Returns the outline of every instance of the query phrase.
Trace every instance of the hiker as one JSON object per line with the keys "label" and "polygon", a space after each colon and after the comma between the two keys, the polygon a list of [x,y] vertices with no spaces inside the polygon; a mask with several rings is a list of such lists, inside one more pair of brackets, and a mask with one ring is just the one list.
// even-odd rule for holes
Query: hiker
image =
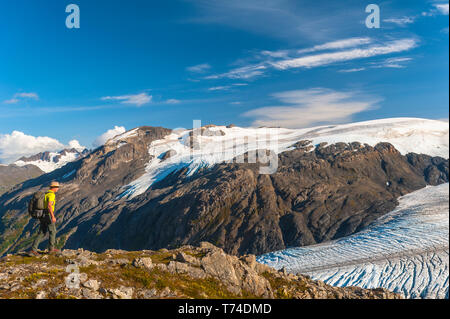
{"label": "hiker", "polygon": [[44,207],[45,207],[43,216],[39,218],[40,228],[37,236],[33,244],[31,251],[31,255],[39,255],[38,251],[38,247],[40,243],[47,233],[49,234],[49,247],[48,249],[49,253],[54,253],[60,251],[55,248],[56,240],[56,219],[54,214],[55,212],[55,195],[58,191],[60,186],[58,182],[55,181],[50,183],[49,190],[45,194],[44,203]]}

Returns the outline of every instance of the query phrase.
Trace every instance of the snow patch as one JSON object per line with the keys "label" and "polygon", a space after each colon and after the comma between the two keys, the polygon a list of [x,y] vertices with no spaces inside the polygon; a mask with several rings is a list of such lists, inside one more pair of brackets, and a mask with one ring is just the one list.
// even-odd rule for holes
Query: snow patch
{"label": "snow patch", "polygon": [[[24,161],[20,160],[13,163],[18,166],[34,165],[41,169],[43,172],[48,173],[62,167],[68,163],[74,161],[78,159],[81,154],[73,152],[68,152],[64,155],[60,156],[61,155],[55,152],[51,152],[50,157],[48,161],[41,160],[31,161]],[[54,163],[54,159],[59,156],[60,157],[58,161]]]}
{"label": "snow patch", "polygon": [[118,142],[123,142],[128,138],[137,136],[139,128],[134,128],[136,129],[133,129],[124,133],[118,135],[113,138],[108,140],[106,143],[106,145],[110,145],[114,144]]}

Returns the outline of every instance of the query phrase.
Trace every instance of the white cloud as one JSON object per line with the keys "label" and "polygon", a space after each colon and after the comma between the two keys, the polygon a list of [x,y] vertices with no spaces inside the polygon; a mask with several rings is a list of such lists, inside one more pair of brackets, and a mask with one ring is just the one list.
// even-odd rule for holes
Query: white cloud
{"label": "white cloud", "polygon": [[2,103],[7,104],[15,104],[19,102],[19,99],[13,98],[9,100],[6,100]]}
{"label": "white cloud", "polygon": [[445,4],[436,4],[434,5],[438,11],[442,14],[447,15],[449,15],[449,4],[447,3],[443,3]]}
{"label": "white cloud", "polygon": [[379,100],[360,97],[356,92],[342,92],[321,88],[313,88],[315,89],[288,91],[275,94],[273,96],[280,100],[284,104],[279,106],[273,106],[260,108],[249,111],[242,115],[254,118],[253,126],[278,126],[288,128],[298,128],[307,127],[314,124],[338,123],[351,120],[352,115],[375,108],[376,104]]}
{"label": "white cloud", "polygon": [[200,64],[192,66],[186,68],[189,72],[198,73],[203,73],[209,70],[212,67],[209,64],[205,63],[204,64]]}
{"label": "white cloud", "polygon": [[120,103],[125,104],[130,104],[138,106],[141,106],[148,103],[152,101],[152,96],[147,94],[148,93],[142,93],[133,95],[113,96],[109,96],[103,97],[100,99],[105,101],[109,100],[113,100],[120,101]]}
{"label": "white cloud", "polygon": [[176,104],[181,103],[181,101],[177,99],[169,99],[165,101],[165,103],[170,104]]}
{"label": "white cloud", "polygon": [[81,145],[78,140],[71,140],[70,142],[69,140],[68,147],[70,149],[74,149],[81,152],[82,151],[85,149],[86,149],[86,147]]}
{"label": "white cloud", "polygon": [[440,4],[433,4],[434,9],[432,9],[426,12],[422,12],[422,16],[430,17],[439,14],[445,15],[449,15],[449,4],[447,3],[442,3]]}
{"label": "white cloud", "polygon": [[3,103],[6,104],[15,104],[19,102],[24,99],[30,99],[39,100],[39,97],[37,93],[32,92],[26,93],[28,92],[21,92],[23,93],[18,93],[14,94],[13,98],[4,101]]}
{"label": "white cloud", "polygon": [[121,126],[116,126],[112,129],[110,129],[98,137],[94,140],[93,145],[95,148],[103,145],[110,139],[118,135],[125,133],[126,131],[125,127]]}
{"label": "white cloud", "polygon": [[342,49],[351,47],[355,47],[370,43],[373,41],[369,38],[347,38],[349,39],[344,39],[330,42],[319,45],[313,46],[315,47],[299,50],[298,49],[297,53],[307,53],[326,50],[335,49]]}
{"label": "white cloud", "polygon": [[404,57],[397,57],[395,58],[390,58],[386,59],[380,63],[375,64],[373,67],[374,68],[405,68],[405,63],[409,62],[413,59],[412,58]]}
{"label": "white cloud", "polygon": [[63,149],[66,147],[57,140],[49,137],[37,137],[31,136],[19,131],[14,131],[10,134],[0,134],[0,162],[6,163],[10,163],[23,156],[29,156],[46,151],[58,151]]}
{"label": "white cloud", "polygon": [[39,96],[35,93],[31,92],[33,93],[27,93],[23,92],[25,93],[18,93],[14,96],[16,97],[23,98],[29,98],[37,100],[39,99]]}
{"label": "white cloud", "polygon": [[358,72],[366,70],[366,68],[362,67],[360,68],[344,69],[338,71],[338,72],[345,73],[349,73]]}
{"label": "white cloud", "polygon": [[415,17],[403,17],[401,18],[396,18],[384,19],[383,21],[388,23],[392,23],[402,27],[408,25],[406,24],[410,24],[414,23],[415,19]]}
{"label": "white cloud", "polygon": [[380,55],[383,55],[410,50],[418,45],[414,39],[402,39],[400,40],[396,40],[380,45],[375,45],[365,48],[359,48],[329,53],[325,53],[300,57],[296,58],[277,61],[271,63],[276,69],[283,70],[294,68],[310,68],[328,65],[334,63],[348,61],[356,59],[368,58]]}
{"label": "white cloud", "polygon": [[274,51],[265,50],[260,52],[262,53],[260,54],[267,56],[275,58],[284,58],[288,57],[289,52],[288,50],[284,50]]}
{"label": "white cloud", "polygon": [[[308,48],[299,50],[279,51],[261,51],[256,58],[260,61],[254,64],[233,69],[229,72],[207,76],[205,79],[219,79],[223,78],[247,80],[262,75],[270,69],[283,70],[298,68],[311,68],[360,59],[365,59],[373,57],[392,54],[410,50],[417,47],[418,43],[416,39],[408,38],[375,43],[371,38],[349,38],[326,43]],[[361,69],[363,67],[356,67],[351,70]],[[331,50],[327,52],[320,52],[318,51]]]}
{"label": "white cloud", "polygon": [[263,70],[267,68],[266,66],[262,65],[250,65],[248,66],[240,67],[232,70],[223,74],[213,75],[205,77],[205,79],[218,79],[222,78],[237,79],[249,79],[263,74]]}
{"label": "white cloud", "polygon": [[233,86],[248,86],[248,83],[233,83]]}
{"label": "white cloud", "polygon": [[227,90],[231,87],[229,86],[218,86],[216,87],[212,87],[207,90],[212,91],[216,91],[223,90]]}

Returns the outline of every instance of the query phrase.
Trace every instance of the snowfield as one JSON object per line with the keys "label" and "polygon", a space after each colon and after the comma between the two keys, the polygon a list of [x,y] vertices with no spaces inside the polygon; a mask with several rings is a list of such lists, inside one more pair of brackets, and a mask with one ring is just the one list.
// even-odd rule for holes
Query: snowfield
{"label": "snowfield", "polygon": [[51,172],[66,165],[67,163],[75,161],[79,158],[79,154],[74,152],[69,152],[65,155],[61,156],[57,162],[53,161],[61,155],[56,152],[51,152],[49,161],[40,160],[32,161],[24,161],[20,160],[13,163],[18,166],[32,165],[36,166],[44,172],[47,173]]}
{"label": "snowfield", "polygon": [[399,198],[400,204],[395,210],[379,219],[363,231],[341,239],[317,245],[298,248],[292,248],[259,256],[257,261],[279,269],[285,267],[288,272],[305,274],[334,286],[357,286],[365,288],[373,288],[382,287],[402,294],[408,298],[449,298],[449,183],[436,186],[430,186]]}
{"label": "snowfield", "polygon": [[[202,135],[196,138],[197,147],[193,149],[189,146],[189,135],[193,130],[185,130],[175,131],[163,139],[155,141],[149,146],[149,153],[153,157],[147,165],[145,174],[125,187],[125,190],[121,197],[131,199],[143,193],[154,183],[162,179],[173,172],[188,166],[190,174],[194,174],[200,167],[210,167],[218,163],[229,161],[242,154],[260,149],[270,149],[276,154],[292,149],[292,145],[301,140],[311,140],[313,145],[325,142],[332,144],[338,142],[352,143],[356,141],[374,146],[380,142],[388,142],[392,144],[403,154],[413,152],[449,158],[449,123],[440,121],[412,118],[394,118],[339,125],[332,125],[301,129],[267,128],[247,128],[218,126],[208,127]],[[106,144],[120,146],[127,138],[136,134],[136,129],[117,136]],[[175,151],[176,154],[165,160],[160,158],[168,151]]]}

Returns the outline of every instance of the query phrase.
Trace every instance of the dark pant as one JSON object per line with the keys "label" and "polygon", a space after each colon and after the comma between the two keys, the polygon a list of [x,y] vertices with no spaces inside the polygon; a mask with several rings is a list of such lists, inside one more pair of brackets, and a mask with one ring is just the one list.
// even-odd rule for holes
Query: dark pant
{"label": "dark pant", "polygon": [[49,214],[47,214],[47,215],[39,219],[40,224],[40,228],[39,229],[38,234],[33,244],[32,249],[32,250],[37,250],[39,245],[43,239],[47,234],[48,232],[49,236],[49,250],[51,250],[55,248],[56,240],[56,226],[53,222],[52,224]]}

